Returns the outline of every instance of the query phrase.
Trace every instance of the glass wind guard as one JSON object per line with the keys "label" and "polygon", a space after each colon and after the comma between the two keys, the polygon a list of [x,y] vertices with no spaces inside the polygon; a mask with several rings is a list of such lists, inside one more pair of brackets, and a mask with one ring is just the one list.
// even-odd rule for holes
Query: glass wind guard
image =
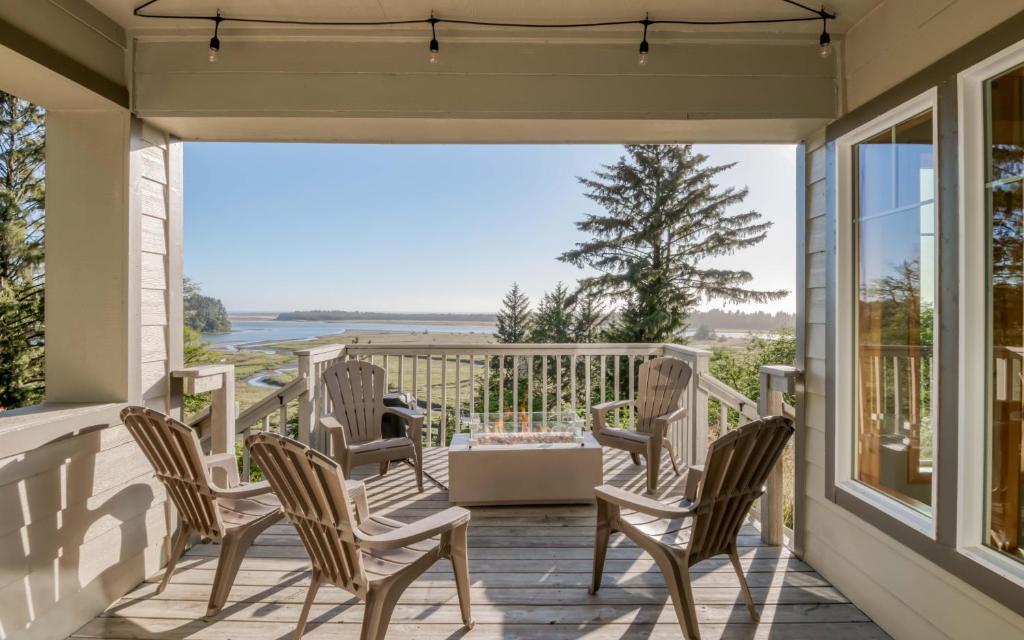
{"label": "glass wind guard", "polygon": [[511,412],[482,414],[477,413],[461,418],[462,431],[469,431],[469,446],[579,446],[583,444],[584,419],[572,412],[528,412]]}

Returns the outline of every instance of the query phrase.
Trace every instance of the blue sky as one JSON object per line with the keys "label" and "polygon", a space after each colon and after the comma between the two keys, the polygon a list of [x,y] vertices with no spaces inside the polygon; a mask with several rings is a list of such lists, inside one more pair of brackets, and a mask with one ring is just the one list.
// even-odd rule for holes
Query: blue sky
{"label": "blue sky", "polygon": [[[394,145],[187,143],[185,149],[185,274],[200,283],[205,293],[221,298],[230,311],[279,311],[299,309],[434,312],[488,312],[496,310],[504,291],[516,280],[534,300],[560,280],[572,284],[583,272],[555,258],[583,237],[572,224],[594,208],[575,179],[619,158],[623,148],[615,145]],[[722,185],[748,186],[751,194],[740,209],[756,209],[776,223],[765,244],[717,261],[720,265],[751,270],[759,287],[794,289],[795,147],[788,146],[697,145],[716,163],[739,161],[739,165],[719,177]],[[763,306],[764,310],[793,310],[793,297]],[[723,306],[715,301],[703,307]]]}

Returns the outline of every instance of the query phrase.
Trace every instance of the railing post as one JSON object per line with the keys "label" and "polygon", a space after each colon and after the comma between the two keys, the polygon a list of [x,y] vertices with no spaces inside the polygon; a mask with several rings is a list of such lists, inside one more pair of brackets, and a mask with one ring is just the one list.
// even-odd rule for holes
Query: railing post
{"label": "railing post", "polygon": [[[236,417],[234,365],[202,365],[170,372],[173,378],[179,380],[181,391],[188,394],[211,392],[212,398],[210,409],[210,454],[234,453],[236,437],[235,421]],[[226,486],[226,478],[214,477],[215,482]]]}
{"label": "railing post", "polygon": [[[761,539],[767,544],[778,546],[784,543],[784,469],[781,457],[768,477],[765,491],[760,500]],[[761,417],[784,415],[784,393],[794,393],[797,369],[787,366],[761,366],[760,373],[760,391],[758,401],[758,413]]]}
{"label": "railing post", "polygon": [[690,455],[689,464],[703,464],[707,453],[708,443],[708,394],[706,390],[700,383],[702,377],[709,374],[711,352],[701,351],[694,354],[694,370],[689,386],[687,419],[689,427],[688,431],[690,438],[687,444]]}
{"label": "railing post", "polygon": [[[300,442],[307,444],[314,443],[313,434],[319,435],[319,430],[315,424],[316,418],[316,396],[319,386],[315,371],[315,367],[312,356],[308,351],[300,351],[296,353],[298,360],[298,375],[307,379],[306,390],[298,397],[298,438]],[[314,448],[322,448],[314,445]]]}

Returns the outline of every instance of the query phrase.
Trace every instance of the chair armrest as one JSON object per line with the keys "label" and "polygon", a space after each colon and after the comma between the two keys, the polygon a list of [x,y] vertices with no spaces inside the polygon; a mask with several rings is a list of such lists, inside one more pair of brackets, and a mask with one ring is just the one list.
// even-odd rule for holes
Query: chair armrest
{"label": "chair armrest", "polygon": [[261,482],[244,484],[230,489],[213,488],[213,495],[217,498],[247,498],[274,493],[268,481],[259,481]]}
{"label": "chair armrest", "polygon": [[357,524],[365,521],[369,519],[369,514],[368,501],[364,482],[354,480],[346,479],[345,484],[346,489],[349,499],[356,507]]}
{"label": "chair armrest", "polygon": [[409,409],[402,407],[394,407],[384,406],[383,413],[393,414],[407,420],[410,424],[414,422],[422,423],[425,418],[425,414]]}
{"label": "chair armrest", "polygon": [[606,427],[605,414],[611,410],[632,405],[633,401],[624,398],[624,400],[612,401],[598,404],[591,407],[592,423],[592,431],[598,431]]}
{"label": "chair armrest", "polygon": [[654,418],[654,422],[668,425],[667,424],[683,418],[687,415],[687,411],[686,407],[680,407],[672,411],[663,415]]}
{"label": "chair armrest", "polygon": [[320,424],[322,428],[326,429],[331,439],[331,449],[330,454],[336,457],[339,451],[347,450],[347,439],[345,429],[337,419],[330,415],[325,415],[320,417]]}
{"label": "chair armrest", "polygon": [[602,485],[595,488],[595,492],[597,499],[660,518],[671,519],[675,518],[690,517],[695,513],[687,506],[678,507],[667,505],[659,501],[608,485]]}
{"label": "chair armrest", "polygon": [[225,473],[227,477],[227,488],[233,488],[241,485],[237,465],[237,461],[234,453],[225,453],[221,454],[213,454],[205,457],[204,462],[208,472],[212,478],[214,469],[219,469]]}
{"label": "chair armrest", "polygon": [[451,507],[443,511],[385,533],[374,535],[368,535],[357,529],[356,533],[357,541],[368,548],[382,550],[399,548],[411,544],[428,539],[444,532],[469,523],[470,519],[470,511],[460,507]]}
{"label": "chair armrest", "polygon": [[704,473],[704,469],[703,465],[690,465],[687,469],[686,475],[684,479],[684,496],[692,502],[696,500],[698,488],[703,478]]}
{"label": "chair armrest", "polygon": [[624,399],[622,400],[605,402],[594,405],[591,408],[592,414],[603,413],[613,409],[630,406],[633,402],[632,400]]}

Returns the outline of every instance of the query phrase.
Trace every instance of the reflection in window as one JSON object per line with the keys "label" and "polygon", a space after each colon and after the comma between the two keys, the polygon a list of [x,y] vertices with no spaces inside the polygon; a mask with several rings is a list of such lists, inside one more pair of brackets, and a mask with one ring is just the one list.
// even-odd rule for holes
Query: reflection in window
{"label": "reflection in window", "polygon": [[935,187],[932,114],[928,112],[907,120],[855,145],[855,201],[853,227],[855,240],[856,334],[857,373],[856,380],[857,439],[854,478],[930,515],[932,499],[933,427],[931,405],[935,278]]}
{"label": "reflection in window", "polygon": [[990,311],[991,369],[990,376],[991,429],[988,434],[990,452],[989,477],[990,486],[988,543],[992,546],[1020,558],[1024,538],[1021,524],[1024,517],[1021,498],[1023,476],[1021,432],[1023,418],[1021,388],[1024,351],[1024,260],[1021,255],[1024,239],[1024,216],[1022,190],[1024,171],[1024,71],[1022,67],[989,81],[987,85],[987,125],[988,130],[986,180],[987,217],[990,227],[989,263],[991,272]]}

